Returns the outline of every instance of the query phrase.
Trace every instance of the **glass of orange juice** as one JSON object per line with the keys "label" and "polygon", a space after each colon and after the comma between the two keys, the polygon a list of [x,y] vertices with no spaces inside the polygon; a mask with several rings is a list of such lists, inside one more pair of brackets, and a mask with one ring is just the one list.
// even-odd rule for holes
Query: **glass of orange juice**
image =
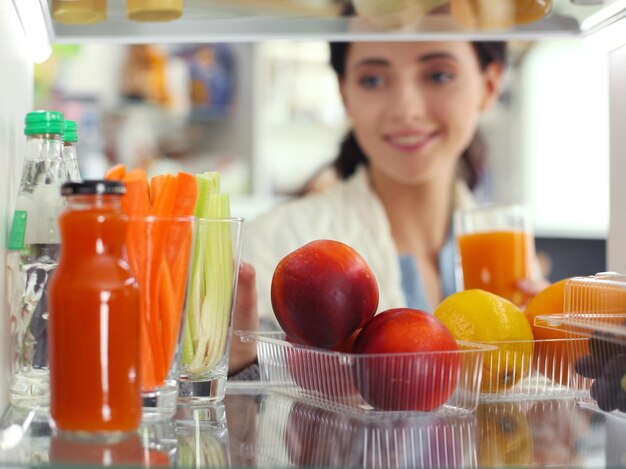
{"label": "glass of orange juice", "polygon": [[532,260],[534,256],[534,240],[527,209],[520,205],[495,205],[467,210],[456,210],[454,217],[454,229],[458,251],[457,280],[464,289],[481,289],[491,292],[507,299],[519,306],[523,304],[525,297],[516,285],[520,280],[532,277]]}

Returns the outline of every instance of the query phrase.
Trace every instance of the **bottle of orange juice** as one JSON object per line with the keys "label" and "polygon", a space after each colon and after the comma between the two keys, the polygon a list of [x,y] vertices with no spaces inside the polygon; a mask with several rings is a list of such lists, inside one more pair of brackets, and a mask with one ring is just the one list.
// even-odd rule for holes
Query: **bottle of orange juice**
{"label": "bottle of orange juice", "polygon": [[67,201],[67,209],[59,219],[62,239],[60,261],[49,286],[49,304],[50,412],[56,427],[61,431],[113,436],[138,429],[142,412],[140,384],[139,353],[140,321],[139,310],[139,288],[126,259],[126,238],[127,220],[121,209],[122,196],[126,190],[120,181],[86,181],[64,183],[61,190]]}

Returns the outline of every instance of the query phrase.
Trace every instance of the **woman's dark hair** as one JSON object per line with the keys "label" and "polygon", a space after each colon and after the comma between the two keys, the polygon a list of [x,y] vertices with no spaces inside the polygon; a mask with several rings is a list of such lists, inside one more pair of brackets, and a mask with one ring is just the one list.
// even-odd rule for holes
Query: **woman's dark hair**
{"label": "woman's dark hair", "polygon": [[[485,143],[478,132],[462,155],[460,161],[459,174],[468,185],[471,190],[479,183],[485,160]],[[354,134],[351,130],[341,143],[339,154],[333,163],[333,167],[341,179],[348,179],[362,163],[368,165],[368,160],[359,145]],[[481,69],[485,70],[488,65],[492,63],[506,64],[507,47],[506,42],[498,41],[483,41],[479,42],[472,42]],[[347,54],[350,46],[350,42],[331,42],[330,47],[330,63],[340,80],[344,78]]]}

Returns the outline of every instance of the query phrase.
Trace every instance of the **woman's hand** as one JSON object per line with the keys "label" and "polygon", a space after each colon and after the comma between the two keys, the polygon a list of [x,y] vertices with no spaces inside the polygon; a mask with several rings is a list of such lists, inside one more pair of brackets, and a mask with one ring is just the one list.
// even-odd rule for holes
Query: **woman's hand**
{"label": "woman's hand", "polygon": [[[235,306],[233,330],[248,330],[257,331],[259,328],[259,323],[256,286],[256,274],[254,268],[251,264],[241,261],[239,269],[239,275]],[[233,337],[231,349],[229,368],[229,375],[235,374],[253,363],[256,359],[256,345],[254,342],[250,343],[242,343],[239,337]]]}

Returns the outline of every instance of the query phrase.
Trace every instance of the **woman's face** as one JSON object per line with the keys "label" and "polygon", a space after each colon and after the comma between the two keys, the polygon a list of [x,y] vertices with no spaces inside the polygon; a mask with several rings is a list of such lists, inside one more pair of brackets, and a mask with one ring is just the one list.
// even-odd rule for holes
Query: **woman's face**
{"label": "woman's face", "polygon": [[503,67],[495,64],[482,71],[472,45],[468,42],[453,42],[371,43],[357,42],[351,44],[346,60],[346,73],[340,85],[343,99],[358,142],[370,161],[371,170],[395,181],[412,185],[439,179],[443,182],[454,174],[457,160],[472,140],[480,113],[490,107],[497,97]]}

